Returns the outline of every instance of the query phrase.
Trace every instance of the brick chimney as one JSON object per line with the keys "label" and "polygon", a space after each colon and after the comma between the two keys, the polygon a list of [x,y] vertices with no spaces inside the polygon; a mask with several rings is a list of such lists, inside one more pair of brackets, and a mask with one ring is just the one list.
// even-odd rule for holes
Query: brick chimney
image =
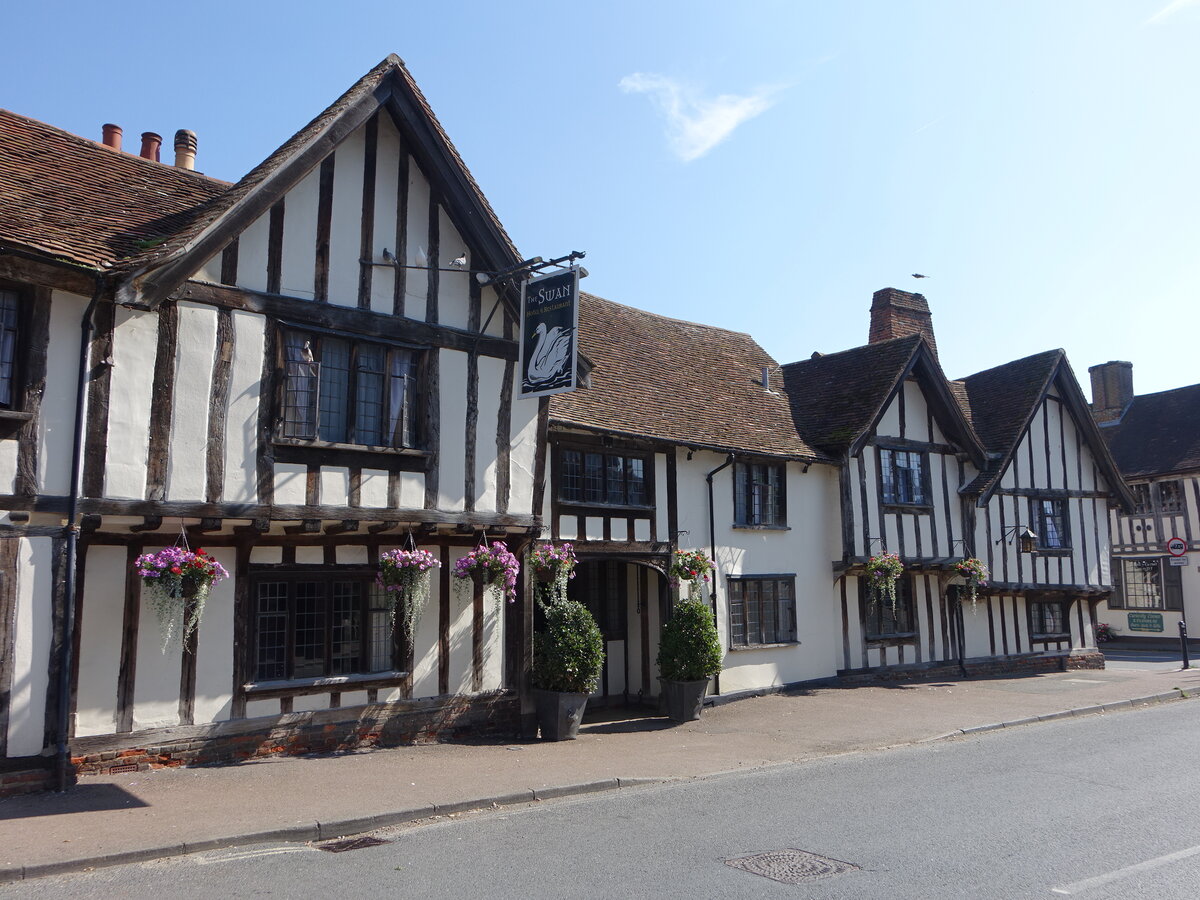
{"label": "brick chimney", "polygon": [[869,338],[870,343],[919,334],[924,335],[935,355],[937,351],[930,311],[926,299],[922,294],[908,292],[892,288],[885,288],[874,293],[871,308],[871,320]]}
{"label": "brick chimney", "polygon": [[1119,420],[1134,398],[1132,371],[1132,363],[1127,361],[1110,361],[1089,368],[1092,390],[1092,413],[1097,422],[1102,423]]}
{"label": "brick chimney", "polygon": [[116,150],[120,151],[122,147],[122,130],[120,126],[111,123],[107,123],[102,126],[103,144]]}

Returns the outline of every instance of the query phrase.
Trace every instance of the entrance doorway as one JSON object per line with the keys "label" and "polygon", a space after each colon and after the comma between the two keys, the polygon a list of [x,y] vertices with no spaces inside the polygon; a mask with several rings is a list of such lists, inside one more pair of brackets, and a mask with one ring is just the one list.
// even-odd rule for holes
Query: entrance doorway
{"label": "entrance doorway", "polygon": [[658,672],[655,661],[667,594],[665,576],[646,565],[619,559],[600,558],[581,561],[568,588],[569,596],[586,606],[595,618],[605,640],[605,664],[597,691],[589,702],[589,706],[648,704],[657,696]]}

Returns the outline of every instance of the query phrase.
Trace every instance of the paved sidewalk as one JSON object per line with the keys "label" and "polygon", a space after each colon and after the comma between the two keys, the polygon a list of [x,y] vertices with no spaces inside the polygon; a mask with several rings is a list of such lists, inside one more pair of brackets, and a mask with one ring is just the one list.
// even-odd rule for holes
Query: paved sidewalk
{"label": "paved sidewalk", "polygon": [[84,778],[67,794],[39,794],[0,800],[0,882],[118,863],[272,840],[322,840],[437,815],[676,778],[686,778],[968,734],[1063,716],[1117,712],[1142,702],[1161,702],[1200,693],[1200,670],[1165,670],[1133,661],[1117,669],[1046,674],[1016,678],[927,681],[860,687],[832,687],[748,699],[706,709],[700,721],[672,727],[665,719],[611,715],[586,723],[577,742],[554,743],[440,744],[305,758],[270,758],[227,767],[176,769]]}

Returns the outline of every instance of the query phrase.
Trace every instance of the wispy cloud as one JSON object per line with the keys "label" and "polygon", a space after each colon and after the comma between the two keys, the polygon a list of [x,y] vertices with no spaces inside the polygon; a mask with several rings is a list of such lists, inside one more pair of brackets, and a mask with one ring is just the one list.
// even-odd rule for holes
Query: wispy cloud
{"label": "wispy cloud", "polygon": [[1189,7],[1196,6],[1200,0],[1172,0],[1168,4],[1146,20],[1146,24],[1160,24],[1177,13]]}
{"label": "wispy cloud", "polygon": [[619,87],[627,93],[646,93],[665,117],[668,141],[674,154],[685,163],[698,159],[731,135],[738,126],[768,109],[774,102],[775,88],[764,88],[746,96],[724,94],[707,99],[682,83],[663,75],[647,73],[634,73],[621,79]]}

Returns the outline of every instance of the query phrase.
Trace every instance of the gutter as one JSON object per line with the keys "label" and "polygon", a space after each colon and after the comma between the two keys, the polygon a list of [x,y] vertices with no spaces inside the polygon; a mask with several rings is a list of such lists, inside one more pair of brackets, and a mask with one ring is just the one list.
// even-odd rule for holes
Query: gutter
{"label": "gutter", "polygon": [[70,489],[65,527],[64,604],[63,633],[59,657],[57,742],[55,766],[56,791],[63,792],[67,787],[70,760],[68,740],[71,704],[70,700],[77,588],[76,567],[79,532],[78,511],[81,489],[81,474],[85,434],[85,414],[90,344],[94,329],[94,311],[105,290],[104,274],[96,272],[94,292],[82,317],[78,367]]}
{"label": "gutter", "polygon": [[[713,561],[713,580],[710,593],[710,603],[715,625],[717,623],[717,610],[716,605],[717,583],[718,574],[716,561],[715,538],[715,516],[713,487],[715,475],[735,462],[735,455],[731,452],[723,463],[706,474],[705,479],[707,484],[710,542],[710,556]],[[714,678],[714,693],[720,695],[720,678],[719,673]]]}

